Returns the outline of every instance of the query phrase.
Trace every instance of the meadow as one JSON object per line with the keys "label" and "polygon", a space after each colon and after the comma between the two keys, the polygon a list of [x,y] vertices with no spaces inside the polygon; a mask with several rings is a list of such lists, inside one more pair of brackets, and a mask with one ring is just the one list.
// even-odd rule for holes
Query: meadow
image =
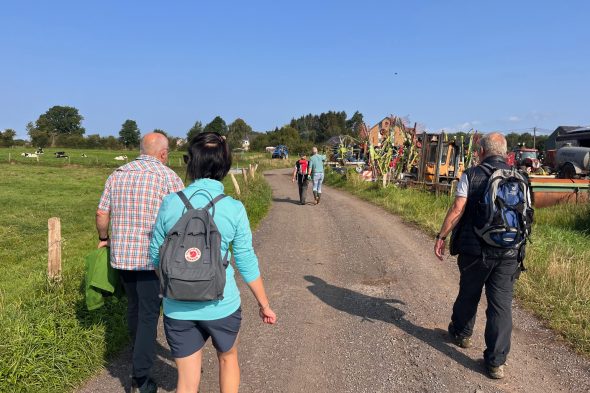
{"label": "meadow", "polygon": [[[117,156],[126,154],[130,160],[137,156],[137,152],[61,149],[47,149],[39,160],[22,157],[20,153],[31,149],[0,149],[0,205],[3,209],[0,222],[0,310],[0,392],[59,392],[70,391],[94,374],[127,343],[125,309],[126,299],[110,298],[100,310],[86,311],[83,294],[84,256],[97,245],[94,215],[104,182],[113,169],[125,162],[112,160]],[[243,193],[239,197],[246,207],[251,223],[255,228],[265,215],[271,203],[271,190],[259,173],[254,180],[245,185],[242,176],[236,176]],[[57,284],[47,281],[47,220],[51,217],[60,217],[62,226],[62,280]],[[267,155],[246,153],[234,156],[237,165],[244,166],[251,162],[260,163],[259,170],[288,165],[280,160],[271,161]],[[184,179],[185,168],[182,164],[182,152],[171,152],[170,165]],[[224,182],[226,194],[236,196],[229,175]],[[67,151],[71,160],[55,159],[53,151]],[[82,158],[82,152],[89,157]]]}
{"label": "meadow", "polygon": [[[590,357],[590,204],[560,205],[535,210],[535,220],[531,241],[527,247],[526,272],[522,273],[516,287],[516,295],[520,304],[541,318],[547,326],[555,330],[579,353]],[[362,181],[354,171],[344,176],[329,170],[326,179],[326,184],[346,190],[363,199],[374,203],[420,227],[433,236],[438,232],[453,198],[449,196],[436,196],[431,193],[414,189],[393,187],[382,188],[379,184]]]}

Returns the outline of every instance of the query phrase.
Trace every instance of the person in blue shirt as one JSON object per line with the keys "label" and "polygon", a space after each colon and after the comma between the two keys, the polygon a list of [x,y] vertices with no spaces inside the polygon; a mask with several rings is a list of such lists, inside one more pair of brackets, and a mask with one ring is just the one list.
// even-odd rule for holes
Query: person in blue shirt
{"label": "person in blue shirt", "polygon": [[318,150],[317,147],[313,147],[312,152],[313,153],[309,160],[308,172],[312,179],[313,183],[313,188],[312,188],[316,204],[320,204],[322,190],[321,189],[322,184],[324,179],[324,162],[326,159],[325,155],[318,154]]}
{"label": "person in blue shirt", "polygon": [[[178,369],[177,393],[196,392],[200,381],[202,349],[210,336],[218,354],[221,392],[238,392],[240,376],[236,341],[241,323],[240,294],[234,276],[234,269],[230,263],[226,270],[226,282],[222,300],[197,302],[180,301],[163,297],[164,324],[166,337]],[[246,211],[242,203],[228,196],[217,202],[213,219],[222,237],[221,256],[231,248],[237,269],[258,302],[260,316],[265,324],[276,323],[276,316],[270,307],[258,266],[258,260],[252,245],[252,235]],[[205,207],[212,199],[224,192],[222,181],[231,167],[231,154],[226,140],[217,133],[208,132],[199,134],[192,140],[188,150],[187,177],[194,182],[182,190],[195,208]],[[177,194],[171,194],[164,198],[157,217],[150,246],[150,254],[154,264],[159,266],[159,250],[168,232],[182,216],[185,206]]]}

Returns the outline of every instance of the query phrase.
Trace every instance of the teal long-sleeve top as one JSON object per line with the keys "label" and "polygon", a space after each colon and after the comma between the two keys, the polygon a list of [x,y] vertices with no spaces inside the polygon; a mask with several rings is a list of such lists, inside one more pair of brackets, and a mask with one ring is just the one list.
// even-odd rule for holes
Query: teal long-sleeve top
{"label": "teal long-sleeve top", "polygon": [[[252,235],[249,222],[245,208],[241,202],[227,196],[215,204],[214,221],[222,237],[221,246],[221,253],[223,257],[231,244],[236,266],[245,283],[252,282],[260,276],[257,257],[252,246]],[[239,308],[241,303],[240,294],[234,276],[234,269],[230,263],[226,270],[226,282],[222,300],[217,301],[195,302],[180,301],[163,298],[163,313],[170,318],[182,320],[215,320],[229,316]],[[185,211],[185,207],[177,194],[170,194],[163,199],[156,221],[150,245],[150,255],[157,268],[159,264],[159,250],[168,232],[176,223]],[[198,190],[205,190],[214,198],[225,191],[222,182],[210,179],[199,179],[183,190],[185,194],[195,208],[204,207],[211,199],[206,192]]]}
{"label": "teal long-sleeve top", "polygon": [[323,173],[324,171],[324,161],[326,160],[326,156],[324,155],[319,154],[315,154],[310,157],[309,162],[309,166],[312,174],[319,173]]}

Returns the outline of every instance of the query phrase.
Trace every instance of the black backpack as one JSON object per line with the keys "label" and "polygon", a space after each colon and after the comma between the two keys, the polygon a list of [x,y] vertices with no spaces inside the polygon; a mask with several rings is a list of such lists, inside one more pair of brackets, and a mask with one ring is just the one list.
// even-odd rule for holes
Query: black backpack
{"label": "black backpack", "polygon": [[[182,191],[176,193],[184,204],[187,210],[170,230],[160,248],[159,272],[161,292],[166,298],[183,301],[209,301],[222,299],[226,280],[226,269],[228,265],[228,251],[222,259],[220,247],[221,243],[221,235],[213,219],[215,212],[215,204],[227,195],[222,194],[213,199],[206,190],[197,190],[191,197],[200,192],[206,192],[211,200],[204,208],[195,209]],[[212,215],[208,212],[212,208]]]}
{"label": "black backpack", "polygon": [[529,182],[527,176],[514,168],[510,169],[497,169],[485,162],[480,167],[489,177],[486,189],[478,204],[474,230],[476,234],[485,245],[501,249],[518,249],[525,243],[531,232],[534,212],[532,206]]}

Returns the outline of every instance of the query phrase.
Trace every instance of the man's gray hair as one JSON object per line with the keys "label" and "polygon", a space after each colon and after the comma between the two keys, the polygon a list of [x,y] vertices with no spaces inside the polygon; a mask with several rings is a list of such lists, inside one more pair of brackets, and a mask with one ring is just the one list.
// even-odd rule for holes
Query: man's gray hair
{"label": "man's gray hair", "polygon": [[507,142],[505,136],[499,133],[495,132],[484,135],[480,141],[480,145],[484,152],[487,157],[497,155],[502,156],[506,156],[507,152]]}

